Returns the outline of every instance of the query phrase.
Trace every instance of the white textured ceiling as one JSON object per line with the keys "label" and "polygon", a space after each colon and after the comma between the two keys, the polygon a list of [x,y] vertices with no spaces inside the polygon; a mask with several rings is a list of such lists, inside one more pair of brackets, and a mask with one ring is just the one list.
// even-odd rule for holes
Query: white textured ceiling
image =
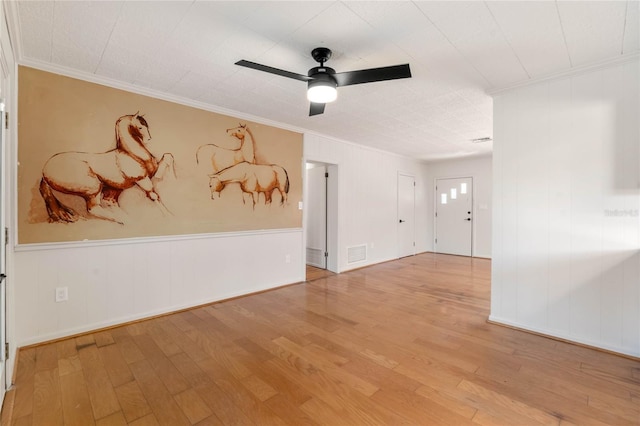
{"label": "white textured ceiling", "polygon": [[[490,153],[492,143],[472,144],[471,139],[492,136],[492,99],[485,93],[573,69],[634,55],[639,51],[639,1],[446,2],[400,1],[288,1],[284,2],[262,1],[20,1],[7,4],[13,41],[20,64],[61,67],[264,118],[333,137],[421,159],[430,160]],[[244,59],[303,74],[316,65],[309,52],[319,46],[332,48],[334,55],[327,64],[338,72],[406,63],[411,65],[413,78],[339,88],[339,100],[327,106],[323,115],[309,117],[305,83],[235,66],[236,61]]]}

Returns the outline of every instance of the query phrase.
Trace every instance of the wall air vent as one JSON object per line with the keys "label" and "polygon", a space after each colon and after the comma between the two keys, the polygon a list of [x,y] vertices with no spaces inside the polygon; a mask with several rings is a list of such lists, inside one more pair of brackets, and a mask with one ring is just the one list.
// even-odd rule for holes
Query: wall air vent
{"label": "wall air vent", "polygon": [[348,253],[348,263],[354,263],[366,260],[367,256],[367,248],[366,243],[365,245],[353,246],[347,248]]}
{"label": "wall air vent", "polygon": [[306,249],[307,263],[313,265],[311,266],[316,266],[322,268],[324,267],[324,250],[320,249],[307,247]]}

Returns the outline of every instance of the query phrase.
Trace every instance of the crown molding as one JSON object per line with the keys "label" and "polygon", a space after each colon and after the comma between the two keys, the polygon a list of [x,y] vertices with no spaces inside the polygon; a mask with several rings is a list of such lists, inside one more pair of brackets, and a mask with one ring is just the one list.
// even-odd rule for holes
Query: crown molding
{"label": "crown molding", "polygon": [[516,89],[544,82],[561,78],[566,78],[594,71],[611,67],[622,64],[640,60],[640,52],[635,52],[635,53],[614,58],[595,63],[577,67],[574,67],[564,71],[545,75],[504,87],[495,89],[487,90],[487,94],[494,97]]}
{"label": "crown molding", "polygon": [[174,103],[216,113],[275,127],[299,133],[305,133],[309,130],[283,123],[271,120],[234,110],[170,94],[157,90],[143,87],[133,84],[110,78],[49,63],[31,59],[20,59],[17,65],[29,67],[104,86]]}

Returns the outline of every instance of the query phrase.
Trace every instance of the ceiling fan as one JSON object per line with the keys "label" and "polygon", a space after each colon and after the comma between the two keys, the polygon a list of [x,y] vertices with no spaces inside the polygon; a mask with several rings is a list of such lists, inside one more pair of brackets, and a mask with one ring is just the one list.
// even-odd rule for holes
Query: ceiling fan
{"label": "ceiling fan", "polygon": [[329,48],[319,47],[312,50],[311,55],[315,61],[321,63],[318,67],[311,68],[306,75],[299,74],[244,60],[239,61],[234,64],[297,80],[303,81],[308,83],[307,97],[310,102],[310,109],[309,116],[323,114],[326,103],[334,101],[337,97],[337,87],[388,80],[407,78],[411,77],[410,65],[407,64],[336,73],[334,69],[324,66],[325,62],[329,60],[332,54]]}

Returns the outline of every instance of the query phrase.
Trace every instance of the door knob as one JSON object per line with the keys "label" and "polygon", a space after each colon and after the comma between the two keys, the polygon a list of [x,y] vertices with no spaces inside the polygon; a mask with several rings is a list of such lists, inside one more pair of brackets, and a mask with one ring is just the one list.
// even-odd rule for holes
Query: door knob
{"label": "door knob", "polygon": [[467,218],[463,220],[470,221],[471,221],[471,218]]}
{"label": "door knob", "polygon": [[399,223],[401,223],[405,222],[405,221],[401,219],[400,218]]}

